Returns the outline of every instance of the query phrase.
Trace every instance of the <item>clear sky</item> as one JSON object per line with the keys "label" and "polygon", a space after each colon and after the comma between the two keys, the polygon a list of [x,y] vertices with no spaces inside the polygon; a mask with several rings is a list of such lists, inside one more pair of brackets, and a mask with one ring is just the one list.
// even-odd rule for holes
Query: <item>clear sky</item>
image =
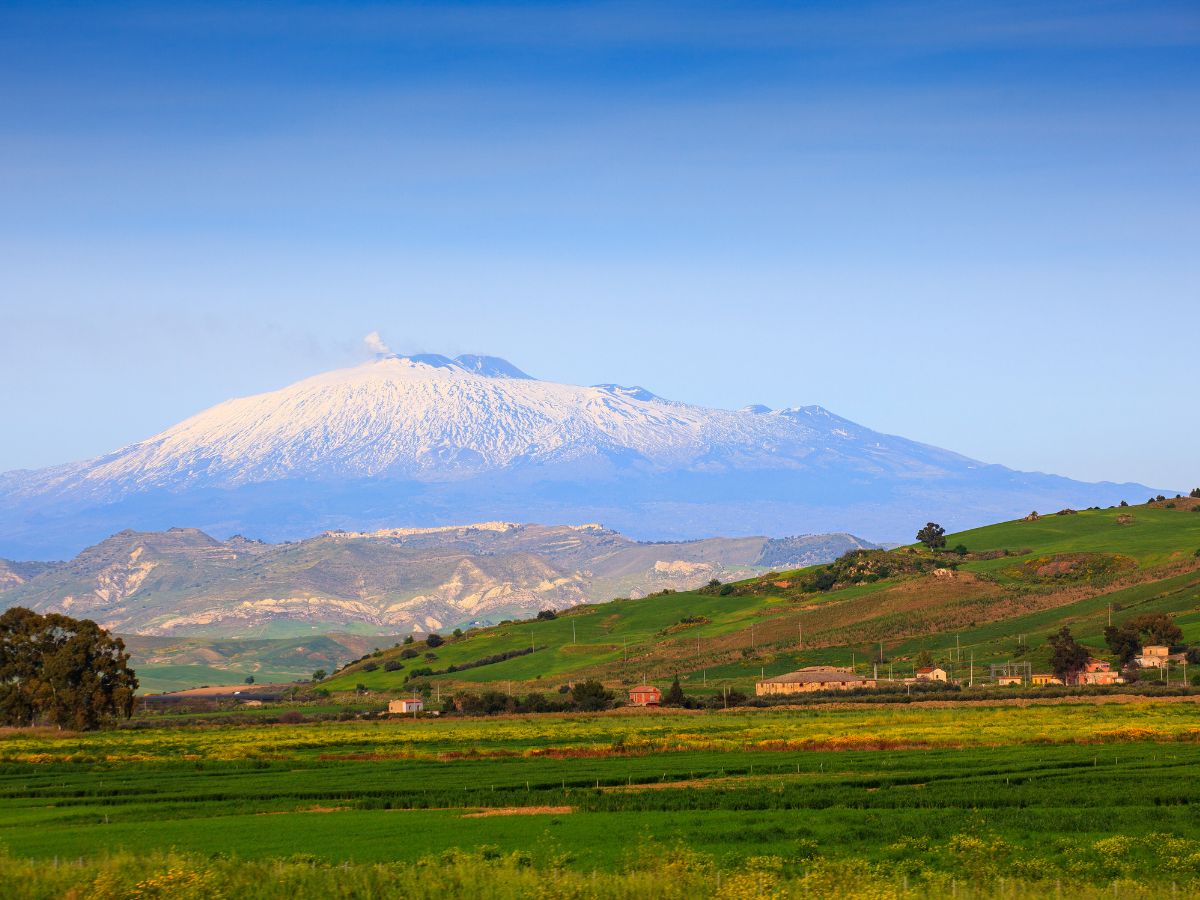
{"label": "clear sky", "polygon": [[0,8],[0,379],[4,396],[0,470],[81,459],[146,436],[208,405],[362,359],[361,336],[376,329],[397,350],[502,355],[536,376],[570,383],[639,383],[667,397],[716,406],[820,404],[866,425],[1020,468],[1186,489],[1200,483],[1197,339],[1200,334],[1200,6],[1192,2],[553,4],[9,3]]}

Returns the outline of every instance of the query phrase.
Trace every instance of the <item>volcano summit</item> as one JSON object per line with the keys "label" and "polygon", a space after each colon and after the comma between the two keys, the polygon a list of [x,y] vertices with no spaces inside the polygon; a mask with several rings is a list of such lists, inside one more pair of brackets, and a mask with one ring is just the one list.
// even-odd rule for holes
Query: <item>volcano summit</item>
{"label": "volcano summit", "polygon": [[222,537],[237,533],[281,541],[327,529],[446,525],[503,518],[523,522],[599,521],[642,539],[687,539],[713,535],[853,531],[881,540],[910,539],[915,526],[932,518],[955,530],[1039,509],[1113,503],[1149,492],[1143,485],[1090,484],[981,463],[955,453],[867,429],[816,406],[719,410],[662,399],[641,387],[569,385],[540,381],[495,356],[381,355],[367,363],[314,376],[279,390],[220,403],[154,436],[95,459],[39,470],[0,474],[0,557],[66,555],[121,528],[151,530],[186,524]]}

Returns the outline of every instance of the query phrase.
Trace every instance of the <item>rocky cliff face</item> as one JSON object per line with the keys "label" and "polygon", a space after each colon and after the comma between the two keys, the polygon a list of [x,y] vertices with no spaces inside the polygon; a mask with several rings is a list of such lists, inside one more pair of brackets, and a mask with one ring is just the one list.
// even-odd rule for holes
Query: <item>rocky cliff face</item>
{"label": "rocky cliff face", "polygon": [[759,537],[656,544],[639,543],[598,525],[547,526],[492,522],[472,526],[326,533],[297,543],[269,544],[236,537],[222,542],[196,529],[171,529],[165,532],[122,532],[1,592],[0,606],[22,605],[96,620],[110,630],[139,635],[282,636],[337,631],[377,634],[441,631],[461,625],[486,623],[623,596],[699,586],[715,576],[727,579],[783,565],[829,559],[863,543],[849,535],[817,536],[781,542]]}

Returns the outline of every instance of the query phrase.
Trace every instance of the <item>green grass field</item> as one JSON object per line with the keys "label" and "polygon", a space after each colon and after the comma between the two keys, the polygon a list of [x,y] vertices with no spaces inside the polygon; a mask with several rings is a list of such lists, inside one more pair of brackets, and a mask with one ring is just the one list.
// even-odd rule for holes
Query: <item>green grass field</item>
{"label": "green grass field", "polygon": [[[1143,505],[1004,523],[948,536],[949,548],[961,543],[981,557],[1008,549],[1012,555],[962,559],[954,576],[893,577],[822,593],[806,593],[797,586],[805,573],[788,572],[743,584],[731,595],[694,591],[580,607],[551,620],[514,623],[478,630],[435,649],[433,659],[399,660],[406,668],[388,673],[380,664],[398,656],[398,648],[383,652],[373,672],[355,664],[322,684],[331,691],[366,690],[403,694],[408,673],[416,668],[445,669],[509,651],[534,648],[531,654],[431,678],[447,690],[547,691],[586,677],[597,677],[616,688],[646,679],[664,686],[678,673],[688,693],[702,695],[730,688],[752,693],[755,680],[813,664],[857,665],[859,672],[870,672],[881,648],[895,675],[910,672],[917,653],[927,649],[959,675],[968,675],[972,659],[981,675],[989,664],[1010,661],[1021,645],[1022,659],[1043,670],[1047,665],[1046,635],[1065,624],[1100,656],[1105,652],[1102,633],[1106,623],[1144,612],[1165,612],[1177,617],[1187,637],[1200,639],[1200,515],[1184,499],[1177,508]],[[1080,577],[1037,577],[1036,566],[1065,558],[1096,567]]]}
{"label": "green grass field", "polygon": [[[642,713],[264,726],[216,726],[108,731],[83,736],[8,731],[0,739],[0,894],[32,870],[20,860],[42,860],[47,893],[23,884],[24,896],[53,896],[54,877],[152,879],[181,867],[211,888],[214,860],[309,866],[315,880],[326,865],[349,866],[351,883],[388,864],[402,878],[458,860],[480,878],[518,884],[522,867],[577,885],[566,896],[588,896],[572,878],[593,874],[618,897],[622,881],[681,856],[706,877],[690,895],[720,895],[739,879],[765,877],[773,888],[747,896],[806,895],[825,872],[858,872],[881,895],[934,896],[969,881],[984,895],[1032,896],[1056,881],[1079,894],[1108,888],[1114,879],[1183,890],[1200,876],[1200,823],[1191,807],[1200,800],[1200,719],[1194,701],[1145,701],[678,713]],[[69,871],[48,866],[54,860],[77,860]]]}

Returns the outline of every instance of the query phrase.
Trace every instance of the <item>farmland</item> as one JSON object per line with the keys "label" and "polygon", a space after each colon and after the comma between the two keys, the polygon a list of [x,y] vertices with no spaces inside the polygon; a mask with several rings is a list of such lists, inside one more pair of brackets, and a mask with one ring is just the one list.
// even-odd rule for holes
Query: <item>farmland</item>
{"label": "farmland", "polygon": [[[1200,501],[1184,498],[1124,508],[1098,509],[999,524],[948,536],[946,545],[966,547],[966,555],[943,553],[930,560],[904,549],[881,555],[891,572],[823,592],[807,589],[806,579],[819,568],[773,574],[734,585],[577,607],[552,619],[508,623],[472,631],[429,652],[421,643],[404,658],[405,647],[385,648],[328,679],[322,686],[332,692],[361,689],[398,693],[415,683],[445,692],[497,689],[510,692],[551,691],[577,679],[595,677],[617,688],[646,679],[665,687],[677,673],[687,693],[701,696],[732,688],[752,695],[755,680],[814,664],[853,665],[867,674],[882,654],[881,673],[910,674],[916,654],[926,649],[958,677],[982,676],[988,665],[1019,658],[1043,669],[1048,664],[1047,634],[1065,624],[1098,655],[1104,652],[1104,625],[1135,615],[1160,611],[1174,617],[1189,641],[1200,641]],[[476,663],[519,651],[530,652],[484,665]],[[907,572],[905,563],[930,563]]]}
{"label": "farmland", "polygon": [[315,887],[334,865],[349,885],[385,877],[410,887],[446,870],[467,896],[518,896],[530,872],[565,895],[630,892],[639,877],[655,881],[674,865],[689,873],[657,891],[664,896],[714,895],[740,884],[746,896],[817,895],[833,880],[884,895],[947,895],[963,886],[1032,894],[1055,882],[1079,892],[1107,889],[1119,879],[1183,888],[1200,876],[1200,830],[1190,806],[1200,800],[1200,717],[1193,699],[1119,699],[1106,702],[1059,702],[694,712],[617,712],[588,715],[123,729],[89,734],[10,732],[0,738],[0,891],[7,896],[51,896],[65,884],[88,889],[100,880],[231,886],[258,869],[275,873],[257,894],[275,897],[295,878]]}

